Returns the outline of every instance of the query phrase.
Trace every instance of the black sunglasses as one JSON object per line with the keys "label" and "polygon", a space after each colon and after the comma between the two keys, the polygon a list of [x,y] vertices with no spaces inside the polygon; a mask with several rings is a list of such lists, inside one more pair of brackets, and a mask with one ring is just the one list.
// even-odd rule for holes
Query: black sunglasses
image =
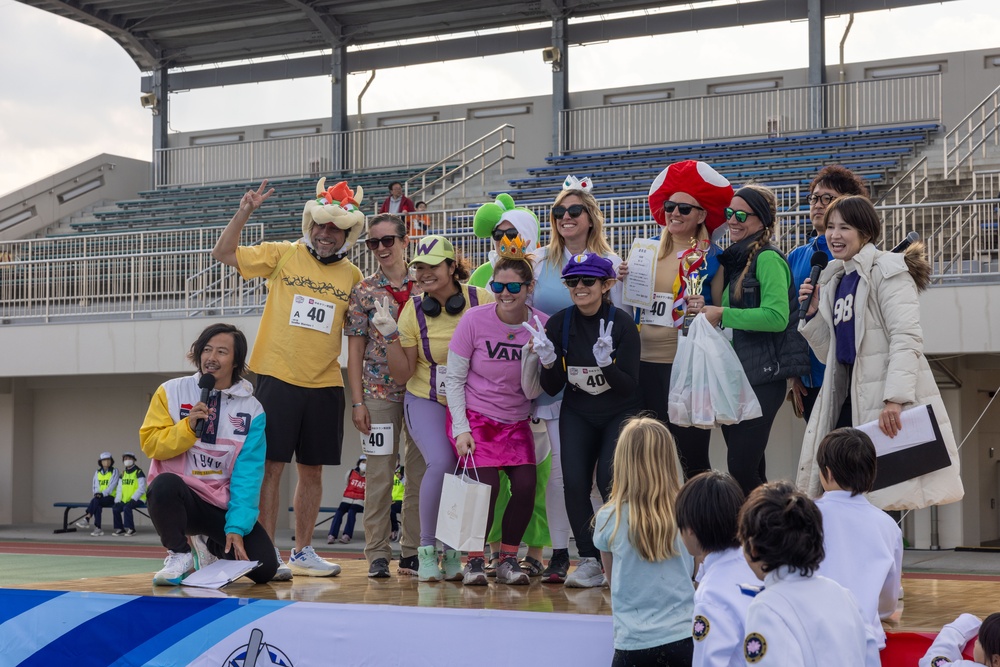
{"label": "black sunglasses", "polygon": [[669,200],[665,202],[663,207],[665,212],[669,214],[674,212],[675,208],[681,215],[685,216],[689,214],[694,210],[699,210],[703,211],[706,210],[699,206],[689,204],[673,202]]}
{"label": "black sunglasses", "polygon": [[745,223],[748,218],[755,215],[753,212],[739,211],[727,207],[724,210],[725,219],[728,220],[734,217],[741,223]]}
{"label": "black sunglasses", "polygon": [[390,235],[379,238],[374,238],[366,239],[365,243],[369,249],[373,251],[377,249],[380,243],[385,248],[389,248],[393,246],[397,239],[402,239],[403,237],[395,235]]}
{"label": "black sunglasses", "polygon": [[494,229],[492,233],[492,237],[494,241],[500,241],[505,237],[510,240],[514,239],[519,235],[517,229],[508,229],[506,230]]}
{"label": "black sunglasses", "polygon": [[523,286],[528,283],[522,282],[508,282],[506,283],[494,281],[490,281],[489,286],[493,293],[497,294],[501,294],[505,288],[511,294],[517,294],[521,292]]}
{"label": "black sunglasses", "polygon": [[551,209],[551,214],[554,219],[561,219],[568,212],[571,218],[577,218],[585,211],[585,207],[580,204],[573,204],[568,207],[560,206],[556,206]]}
{"label": "black sunglasses", "polygon": [[604,281],[600,278],[595,276],[571,276],[571,277],[562,278],[565,285],[570,288],[575,288],[582,282],[584,286],[589,287],[593,286],[599,280]]}

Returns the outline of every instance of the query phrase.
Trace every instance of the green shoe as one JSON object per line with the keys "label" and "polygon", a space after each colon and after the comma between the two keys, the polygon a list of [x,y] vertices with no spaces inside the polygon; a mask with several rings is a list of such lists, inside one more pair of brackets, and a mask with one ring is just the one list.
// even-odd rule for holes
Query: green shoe
{"label": "green shoe", "polygon": [[417,549],[417,555],[419,564],[418,569],[418,581],[441,581],[444,575],[438,565],[437,553],[434,545],[427,546],[422,546]]}
{"label": "green shoe", "polygon": [[454,550],[446,550],[444,553],[443,565],[444,575],[444,580],[449,581],[461,581],[463,578],[463,566],[461,560],[461,553]]}

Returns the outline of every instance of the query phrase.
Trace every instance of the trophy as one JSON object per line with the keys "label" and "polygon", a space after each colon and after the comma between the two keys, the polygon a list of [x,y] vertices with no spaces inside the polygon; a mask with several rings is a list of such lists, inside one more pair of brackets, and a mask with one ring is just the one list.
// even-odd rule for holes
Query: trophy
{"label": "trophy", "polygon": [[[690,250],[684,253],[681,259],[681,273],[685,286],[685,300],[691,296],[698,296],[702,294],[704,282],[707,276],[702,270],[704,266],[704,258],[710,248],[710,240],[700,240],[692,238]],[[685,313],[682,325],[682,332],[685,337],[695,316],[685,306]]]}

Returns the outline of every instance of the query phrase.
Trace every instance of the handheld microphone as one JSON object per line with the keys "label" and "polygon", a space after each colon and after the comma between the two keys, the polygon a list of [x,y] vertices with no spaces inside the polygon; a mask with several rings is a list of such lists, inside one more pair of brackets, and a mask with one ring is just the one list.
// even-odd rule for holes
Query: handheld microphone
{"label": "handheld microphone", "polygon": [[[200,402],[207,404],[210,394],[214,387],[216,380],[214,376],[210,374],[203,374],[199,380],[198,385],[201,389]],[[204,431],[206,419],[202,418],[197,420],[195,427],[195,436],[200,439]]]}
{"label": "handheld microphone", "polygon": [[902,253],[911,245],[920,239],[919,233],[915,231],[910,231],[907,235],[901,242],[891,249],[891,253]]}
{"label": "handheld microphone", "polygon": [[[824,251],[815,251],[810,260],[811,268],[809,277],[810,283],[815,287],[822,270],[827,266],[829,259]],[[809,304],[811,302],[811,298],[803,300],[799,304],[799,320],[805,319],[807,313]]]}

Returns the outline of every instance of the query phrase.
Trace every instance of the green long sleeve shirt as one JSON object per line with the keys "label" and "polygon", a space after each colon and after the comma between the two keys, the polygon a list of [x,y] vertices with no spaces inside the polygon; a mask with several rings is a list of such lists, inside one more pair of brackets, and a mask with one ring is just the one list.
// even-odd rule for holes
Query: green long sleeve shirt
{"label": "green long sleeve shirt", "polygon": [[763,332],[782,332],[789,324],[789,290],[791,283],[791,274],[787,262],[779,255],[772,251],[765,251],[758,256],[756,264],[756,276],[760,284],[760,306],[756,308],[735,308],[729,306],[729,289],[724,290],[722,306],[723,310],[722,325],[727,328]]}

